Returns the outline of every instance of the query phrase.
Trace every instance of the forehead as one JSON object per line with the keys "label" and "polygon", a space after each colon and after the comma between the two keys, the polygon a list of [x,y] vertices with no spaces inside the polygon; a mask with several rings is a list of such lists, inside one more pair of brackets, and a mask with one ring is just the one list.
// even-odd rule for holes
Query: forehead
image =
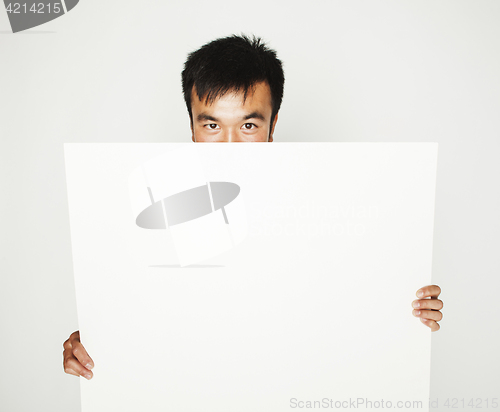
{"label": "forehead", "polygon": [[253,111],[258,110],[266,113],[272,111],[271,92],[267,82],[258,82],[248,89],[246,99],[244,99],[244,90],[230,90],[222,96],[218,96],[212,103],[206,103],[206,95],[199,99],[194,86],[191,93],[191,107],[193,112],[236,111]]}

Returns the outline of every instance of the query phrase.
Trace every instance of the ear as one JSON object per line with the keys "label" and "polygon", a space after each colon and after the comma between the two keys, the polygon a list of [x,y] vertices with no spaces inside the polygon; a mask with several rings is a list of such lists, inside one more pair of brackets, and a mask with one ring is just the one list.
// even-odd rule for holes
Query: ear
{"label": "ear", "polygon": [[275,116],[275,117],[272,124],[271,129],[269,136],[268,142],[272,142],[273,140],[273,135],[276,123],[277,123],[278,117],[278,112]]}

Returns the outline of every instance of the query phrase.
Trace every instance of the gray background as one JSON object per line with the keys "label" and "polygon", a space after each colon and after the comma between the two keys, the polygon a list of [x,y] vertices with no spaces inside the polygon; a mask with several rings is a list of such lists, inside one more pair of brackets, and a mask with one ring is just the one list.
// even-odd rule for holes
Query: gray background
{"label": "gray background", "polygon": [[235,4],[225,1],[110,1],[85,0],[64,16],[35,29],[12,35],[6,13],[0,11],[0,179],[2,200],[0,204],[0,411],[79,411],[79,378],[64,374],[62,366],[62,342],[78,327],[73,279],[63,154],[63,142],[177,142],[190,140],[188,115],[181,95],[180,72],[187,53],[214,38],[234,33],[255,33],[265,38],[284,62],[286,77],[285,96],[275,134],[275,141],[438,141],[439,147],[433,269],[433,282],[442,286],[445,305],[441,331],[432,334],[431,399],[440,411],[448,411],[446,399],[460,399],[455,410],[471,410],[466,402],[499,398],[499,313],[498,298],[500,259],[500,188],[500,1],[310,1],[302,3],[259,1]]}

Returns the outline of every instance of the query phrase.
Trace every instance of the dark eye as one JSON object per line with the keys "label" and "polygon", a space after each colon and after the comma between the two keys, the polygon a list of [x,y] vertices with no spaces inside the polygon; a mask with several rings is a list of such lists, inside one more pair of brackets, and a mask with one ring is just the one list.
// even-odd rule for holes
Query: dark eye
{"label": "dark eye", "polygon": [[244,125],[245,129],[252,129],[253,126],[256,126],[252,123],[245,123]]}
{"label": "dark eye", "polygon": [[212,129],[215,129],[217,126],[217,124],[211,124],[208,126]]}

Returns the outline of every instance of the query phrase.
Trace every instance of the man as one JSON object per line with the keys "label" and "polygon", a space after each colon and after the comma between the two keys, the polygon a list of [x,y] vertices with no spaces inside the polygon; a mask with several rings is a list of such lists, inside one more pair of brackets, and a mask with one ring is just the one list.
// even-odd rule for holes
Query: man
{"label": "man", "polygon": [[[191,122],[192,140],[196,142],[272,142],[284,88],[284,75],[281,61],[277,58],[276,53],[265,46],[260,39],[234,35],[212,41],[189,55],[182,73],[183,92]],[[413,314],[434,332],[440,328],[438,322],[443,318],[440,310],[444,305],[438,298],[442,290],[436,285],[429,285],[417,290],[417,300],[412,301]],[[63,364],[66,373],[91,379],[94,363],[79,340],[79,331],[75,331],[64,343]]]}
{"label": "man", "polygon": [[272,142],[274,129],[283,95],[284,77],[281,61],[277,59],[275,52],[269,49],[258,39],[250,40],[245,37],[232,36],[224,39],[219,39],[207,44],[189,55],[182,73],[183,92],[191,122],[192,140],[196,142],[263,142],[267,141]]}

